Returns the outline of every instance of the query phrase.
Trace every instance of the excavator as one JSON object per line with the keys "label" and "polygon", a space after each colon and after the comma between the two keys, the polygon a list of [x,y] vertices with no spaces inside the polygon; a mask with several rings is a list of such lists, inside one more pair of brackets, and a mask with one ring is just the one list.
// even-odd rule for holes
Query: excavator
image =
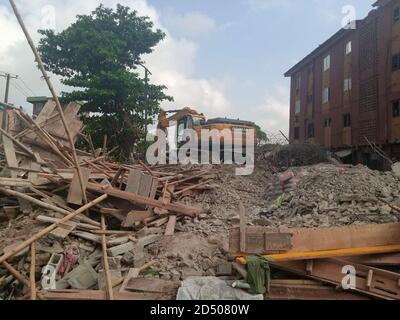
{"label": "excavator", "polygon": [[[186,141],[183,136],[184,129],[192,129],[196,132],[199,139],[199,150],[202,146],[201,135],[202,130],[216,130],[220,132],[227,129],[231,132],[232,146],[227,146],[224,143],[224,135],[221,133],[219,143],[220,145],[221,157],[225,148],[230,147],[232,151],[237,150],[246,150],[246,144],[248,140],[246,138],[246,130],[253,129],[254,135],[252,138],[252,142],[256,145],[255,123],[247,121],[224,118],[216,118],[207,120],[203,113],[200,113],[191,107],[187,107],[182,109],[176,110],[161,111],[158,118],[158,124],[157,128],[166,132],[171,125],[171,123],[175,123],[177,127],[176,132],[176,139],[178,148],[183,145]],[[233,132],[238,130],[243,132],[240,137]],[[210,151],[212,147],[210,143]]]}

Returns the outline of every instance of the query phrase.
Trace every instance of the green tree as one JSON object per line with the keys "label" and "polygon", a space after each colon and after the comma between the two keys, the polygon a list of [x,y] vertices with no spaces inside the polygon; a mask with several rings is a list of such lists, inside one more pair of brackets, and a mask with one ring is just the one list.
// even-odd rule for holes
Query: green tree
{"label": "green tree", "polygon": [[146,84],[139,74],[137,69],[142,60],[143,54],[150,54],[154,48],[166,36],[160,29],[154,29],[152,21],[147,17],[142,17],[128,7],[120,5],[114,10],[100,5],[89,15],[78,15],[76,21],[66,29],[59,33],[49,30],[38,30],[42,36],[39,45],[39,50],[41,54],[46,68],[53,73],[61,76],[63,84],[73,87],[74,91],[61,93],[62,101],[80,101],[84,103],[81,112],[86,115],[83,119],[96,146],[102,146],[103,136],[107,135],[109,147],[119,146],[121,158],[127,161],[143,139],[145,122],[144,111],[146,107],[148,116],[148,124],[152,123],[152,119],[160,111],[159,106],[162,100],[173,100],[164,93],[165,86]]}
{"label": "green tree", "polygon": [[268,142],[269,140],[267,135],[259,126],[255,124],[254,126],[256,131],[257,146],[258,145],[262,145]]}

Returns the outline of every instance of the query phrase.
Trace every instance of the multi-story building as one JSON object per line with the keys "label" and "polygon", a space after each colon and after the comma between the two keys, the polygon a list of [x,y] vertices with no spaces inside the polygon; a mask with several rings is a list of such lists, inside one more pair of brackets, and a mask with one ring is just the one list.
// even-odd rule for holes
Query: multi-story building
{"label": "multi-story building", "polygon": [[388,164],[376,152],[376,146],[383,150],[388,156],[400,160],[400,0],[380,0],[373,4],[374,8],[365,19],[355,21],[355,28],[342,29],[289,70],[284,76],[291,77],[290,128],[290,143],[312,142],[325,146],[349,163],[363,163],[373,167],[381,167]]}

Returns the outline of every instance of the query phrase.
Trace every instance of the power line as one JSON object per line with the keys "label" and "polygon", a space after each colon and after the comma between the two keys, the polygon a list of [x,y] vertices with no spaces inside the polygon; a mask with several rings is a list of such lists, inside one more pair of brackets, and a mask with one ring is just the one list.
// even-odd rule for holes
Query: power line
{"label": "power line", "polygon": [[30,95],[29,92],[18,83],[16,82],[12,83],[19,89],[28,97]]}
{"label": "power line", "polygon": [[24,86],[29,91],[35,96],[36,96],[35,92],[31,89],[21,77],[20,77],[17,79],[21,81],[21,82]]}
{"label": "power line", "polygon": [[16,85],[17,84],[12,82],[11,85],[13,87],[23,96],[26,98],[29,96],[26,94],[27,93],[23,91],[22,88],[21,88]]}

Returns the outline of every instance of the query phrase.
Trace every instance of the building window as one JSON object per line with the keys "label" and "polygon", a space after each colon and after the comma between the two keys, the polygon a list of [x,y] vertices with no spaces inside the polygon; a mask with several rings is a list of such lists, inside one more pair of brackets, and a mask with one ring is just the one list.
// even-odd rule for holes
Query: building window
{"label": "building window", "polygon": [[352,88],[352,79],[350,78],[346,78],[348,79],[344,79],[344,89],[345,93],[346,91],[350,91]]}
{"label": "building window", "polygon": [[300,127],[295,127],[294,130],[294,140],[299,140],[300,136]]}
{"label": "building window", "polygon": [[330,98],[330,88],[324,88],[322,94],[322,103],[324,104],[329,102]]}
{"label": "building window", "polygon": [[313,103],[313,95],[307,95],[307,104],[309,104]]}
{"label": "building window", "polygon": [[307,138],[314,138],[315,134],[314,136],[314,124],[308,124],[307,129]]}
{"label": "building window", "polygon": [[325,119],[324,123],[324,127],[326,128],[330,128],[331,127],[332,119],[330,118],[326,119]]}
{"label": "building window", "polygon": [[397,54],[392,57],[392,71],[395,71],[400,69],[400,54]]}
{"label": "building window", "polygon": [[395,118],[400,117],[400,100],[396,100],[398,101],[393,102],[393,107],[392,105],[393,111],[393,117]]}
{"label": "building window", "polygon": [[351,54],[352,50],[352,43],[353,42],[349,41],[346,43],[345,50],[345,54],[347,55]]}
{"label": "building window", "polygon": [[351,116],[350,114],[346,114],[344,115],[343,116],[343,126],[344,128],[351,127]]}
{"label": "building window", "polygon": [[312,65],[313,64],[309,65],[307,69],[308,73],[308,74],[312,74],[314,70],[314,66]]}
{"label": "building window", "polygon": [[295,114],[299,114],[301,111],[301,102],[300,100],[296,100],[295,105]]}
{"label": "building window", "polygon": [[396,7],[393,12],[393,22],[396,23],[400,21],[400,7]]}
{"label": "building window", "polygon": [[325,57],[324,60],[323,70],[324,72],[330,69],[330,55],[329,55]]}

